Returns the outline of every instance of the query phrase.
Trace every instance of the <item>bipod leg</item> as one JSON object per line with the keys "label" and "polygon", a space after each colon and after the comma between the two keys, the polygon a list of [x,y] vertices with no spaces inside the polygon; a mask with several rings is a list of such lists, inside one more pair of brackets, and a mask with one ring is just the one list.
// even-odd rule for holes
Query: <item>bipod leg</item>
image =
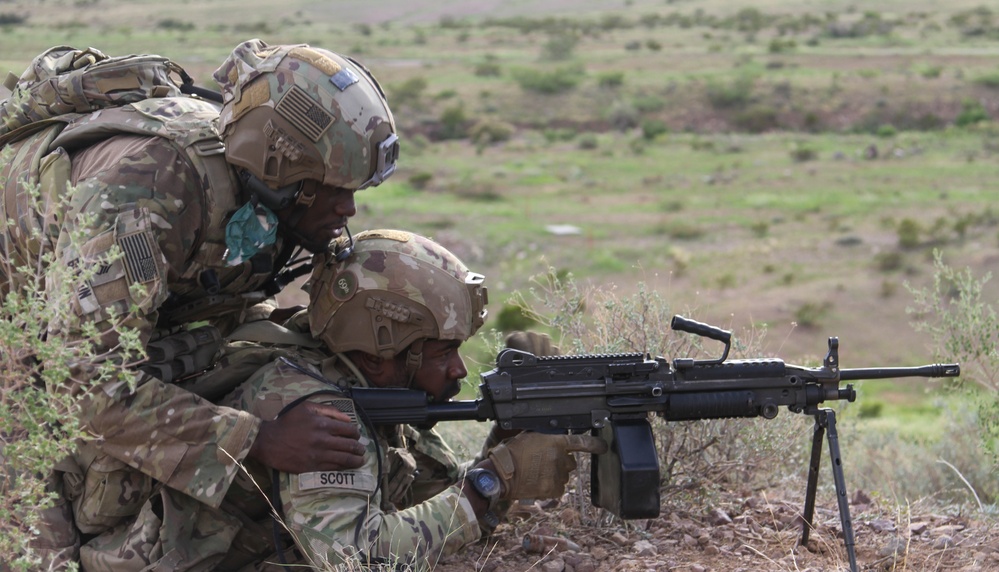
{"label": "bipod leg", "polygon": [[816,413],[817,424],[820,415],[824,417],[827,428],[827,436],[832,464],[833,474],[845,545],[849,560],[851,572],[857,572],[857,567],[852,522],[849,510],[845,481],[835,419],[835,412],[830,409],[823,409]]}
{"label": "bipod leg", "polygon": [[816,412],[809,466],[804,510],[803,511],[803,529],[801,539],[801,545],[807,547],[810,532],[813,526],[813,518],[823,439],[825,432],[825,416]]}

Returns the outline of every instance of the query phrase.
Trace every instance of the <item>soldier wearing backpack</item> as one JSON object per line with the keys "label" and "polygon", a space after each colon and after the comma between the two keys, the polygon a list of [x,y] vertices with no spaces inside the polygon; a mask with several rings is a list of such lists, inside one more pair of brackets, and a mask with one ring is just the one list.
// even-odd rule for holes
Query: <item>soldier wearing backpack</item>
{"label": "soldier wearing backpack", "polygon": [[[92,265],[114,249],[124,254],[79,288],[71,307],[82,319],[96,324],[106,347],[113,347],[116,333],[108,327],[112,315],[139,308],[132,324],[146,341],[196,321],[209,321],[224,335],[240,322],[268,317],[274,306],[264,302],[290,278],[281,271],[300,247],[317,253],[345,231],[348,218],[355,214],[354,191],[379,184],[394,172],[398,150],[395,123],[379,85],[366,69],[348,57],[305,45],[270,46],[257,39],[239,44],[214,75],[223,92],[222,104],[189,95],[146,60],[111,58],[112,68],[99,66],[107,58],[95,50],[57,48],[40,56],[18,81],[5,84],[14,93],[0,104],[0,141],[14,157],[0,166],[0,253],[0,295],[21,285],[24,277],[7,270],[51,252],[60,265]],[[76,523],[85,534],[97,534],[136,512],[155,487],[165,486],[208,506],[219,507],[237,471],[237,463],[246,459],[289,473],[356,468],[364,461],[356,427],[334,408],[308,403],[278,420],[264,421],[246,412],[216,405],[181,387],[166,382],[148,371],[141,372],[134,392],[125,386],[93,388],[84,397],[84,427],[97,437],[74,462],[62,465],[50,484],[83,513],[97,515],[93,522]],[[80,542],[64,501],[50,510],[36,549],[52,563],[76,559]],[[74,245],[67,238],[80,212],[96,217],[84,245]],[[85,481],[99,485],[97,494],[80,499]],[[77,188],[68,206],[59,201],[70,186]],[[40,205],[25,190],[32,185],[40,186]]]}

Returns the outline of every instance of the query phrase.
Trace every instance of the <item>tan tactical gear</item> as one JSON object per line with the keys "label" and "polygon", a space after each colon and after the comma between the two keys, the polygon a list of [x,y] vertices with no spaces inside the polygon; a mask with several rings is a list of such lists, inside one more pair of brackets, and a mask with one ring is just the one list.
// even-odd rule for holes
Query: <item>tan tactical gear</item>
{"label": "tan tactical gear", "polygon": [[244,169],[272,189],[277,190],[307,179],[318,181],[325,185],[355,190],[378,184],[393,173],[398,153],[398,142],[394,120],[380,87],[372,75],[356,61],[329,51],[304,45],[269,46],[257,39],[241,43],[213,75],[225,95],[220,124],[229,162]]}
{"label": "tan tactical gear", "polygon": [[13,132],[26,126],[68,114],[85,113],[110,107],[120,106],[149,98],[181,96],[183,92],[179,83],[174,80],[175,75],[188,83],[192,80],[180,66],[166,58],[155,55],[133,55],[110,57],[95,48],[81,50],[66,46],[55,46],[36,56],[20,77],[9,75],[5,86],[12,92],[0,102],[0,137],[0,143],[24,135]]}
{"label": "tan tactical gear", "polygon": [[[466,340],[480,328],[486,318],[487,289],[483,286],[484,276],[472,272],[452,253],[429,239],[405,231],[377,230],[357,234],[352,254],[341,262],[336,262],[334,254],[318,255],[310,287],[310,325],[313,336],[323,340],[332,352],[359,351],[385,358],[392,358],[418,341],[426,339],[451,340]],[[346,245],[346,239],[340,238],[334,251]]]}
{"label": "tan tactical gear", "polygon": [[496,467],[496,471],[503,483],[503,498],[512,500],[525,499],[548,499],[561,497],[570,474],[576,467],[576,462],[571,453],[582,452],[601,454],[607,452],[607,445],[602,439],[588,435],[552,435],[529,432],[524,432],[502,443],[490,451],[488,457]]}

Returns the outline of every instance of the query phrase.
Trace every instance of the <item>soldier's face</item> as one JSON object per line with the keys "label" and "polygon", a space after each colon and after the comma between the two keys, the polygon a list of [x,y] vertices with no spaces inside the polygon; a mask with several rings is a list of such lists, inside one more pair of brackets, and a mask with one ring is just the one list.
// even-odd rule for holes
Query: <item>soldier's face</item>
{"label": "soldier's face", "polygon": [[[461,342],[453,340],[426,340],[423,345],[421,365],[413,380],[413,388],[423,390],[437,402],[447,401],[459,393],[461,381],[467,376],[467,370],[459,352]],[[371,383],[379,387],[409,387],[405,361],[406,351],[399,356],[383,363],[379,371],[365,371],[366,375]]]}
{"label": "soldier's face", "polygon": [[456,340],[426,340],[423,345],[423,358],[413,382],[414,387],[425,391],[434,398],[434,402],[443,402],[451,399],[459,393],[461,380],[467,376],[467,370],[459,352],[461,342]]}
{"label": "soldier's face", "polygon": [[[342,234],[349,218],[356,214],[356,206],[354,200],[354,191],[337,187],[323,186],[315,181],[304,181],[302,196],[314,196],[313,201],[299,221],[291,230],[299,239],[304,247],[313,252],[320,252],[328,248],[330,242]],[[293,205],[276,213],[280,221],[285,221],[297,207]]]}

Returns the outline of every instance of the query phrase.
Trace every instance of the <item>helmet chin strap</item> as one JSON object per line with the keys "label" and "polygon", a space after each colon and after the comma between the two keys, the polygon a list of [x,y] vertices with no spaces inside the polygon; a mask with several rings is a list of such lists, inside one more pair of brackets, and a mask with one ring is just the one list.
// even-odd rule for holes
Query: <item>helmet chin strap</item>
{"label": "helmet chin strap", "polygon": [[407,377],[407,385],[408,389],[414,389],[415,377],[422,363],[422,354],[424,339],[419,339],[412,343],[407,350],[406,361],[405,365]]}

